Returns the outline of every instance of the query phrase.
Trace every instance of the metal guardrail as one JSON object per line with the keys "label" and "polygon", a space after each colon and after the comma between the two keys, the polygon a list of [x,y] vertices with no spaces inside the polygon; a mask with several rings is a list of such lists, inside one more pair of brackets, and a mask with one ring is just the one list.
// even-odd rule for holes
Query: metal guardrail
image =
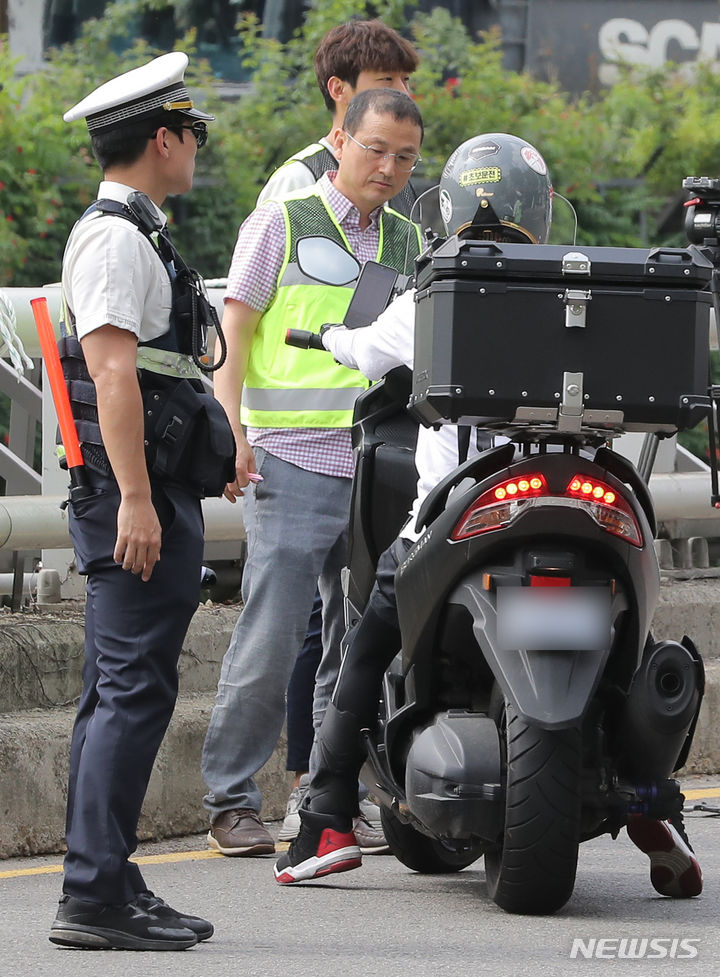
{"label": "metal guardrail", "polygon": [[38,386],[40,371],[39,363],[34,366],[29,378],[20,377],[4,360],[0,359],[0,393],[10,399],[10,419],[8,445],[0,443],[0,477],[5,480],[6,494],[36,494],[42,491],[41,477],[33,468],[37,428],[41,422],[42,406],[42,393]]}
{"label": "metal guardrail", "polygon": [[[51,321],[57,326],[60,319],[60,284],[51,284],[40,287],[4,288],[4,293],[10,298],[15,310],[17,321],[17,333],[28,355],[34,358],[40,356],[40,346],[30,302],[32,298],[46,297]],[[225,279],[206,280],[208,295],[220,316],[222,314]]]}
{"label": "metal guardrail", "polygon": [[[25,495],[0,497],[0,550],[25,551],[71,547],[68,526],[67,510],[61,506],[68,496],[55,494],[38,496]],[[202,505],[205,524],[205,540],[213,542],[242,542],[246,539],[240,504],[233,505],[224,498],[203,499]]]}
{"label": "metal guardrail", "polygon": [[[40,553],[42,565],[61,579],[64,596],[78,596],[82,590],[82,582],[75,572],[65,513],[59,507],[67,478],[59,471],[55,454],[55,417],[52,403],[43,403],[43,369],[40,357],[40,347],[30,299],[46,297],[52,323],[60,321],[60,285],[2,289],[16,315],[14,329],[33,364],[24,377],[19,376],[0,355],[0,392],[10,399],[11,409],[8,445],[0,444],[0,476],[6,482],[5,497],[0,497],[0,571],[12,570],[12,607],[17,610],[27,589],[22,582],[30,576],[23,571],[30,560],[36,565]],[[205,560],[222,560],[227,565],[236,563],[243,553],[245,535],[240,506],[233,506],[225,500],[207,500],[204,504],[206,527]],[[208,283],[208,295],[221,314],[225,280]],[[38,431],[42,431],[41,474],[34,469]],[[0,595],[8,592],[8,581],[2,576]]]}

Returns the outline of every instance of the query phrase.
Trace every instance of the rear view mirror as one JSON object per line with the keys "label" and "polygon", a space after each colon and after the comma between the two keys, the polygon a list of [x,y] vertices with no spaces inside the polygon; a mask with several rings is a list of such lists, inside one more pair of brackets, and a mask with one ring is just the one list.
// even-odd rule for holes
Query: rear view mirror
{"label": "rear view mirror", "polygon": [[354,282],[358,275],[360,268],[358,261],[336,242],[326,237],[302,237],[297,244],[297,260],[301,271],[307,276],[328,285],[343,286]]}

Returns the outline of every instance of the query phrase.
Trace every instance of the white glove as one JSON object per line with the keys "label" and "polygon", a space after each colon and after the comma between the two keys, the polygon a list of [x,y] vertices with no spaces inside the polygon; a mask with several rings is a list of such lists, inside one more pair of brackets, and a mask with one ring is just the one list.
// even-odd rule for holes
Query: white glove
{"label": "white glove", "polygon": [[339,328],[344,330],[347,328],[341,324],[330,323],[326,323],[321,326],[319,334],[321,339],[321,341],[326,350],[333,352],[330,343],[330,338]]}

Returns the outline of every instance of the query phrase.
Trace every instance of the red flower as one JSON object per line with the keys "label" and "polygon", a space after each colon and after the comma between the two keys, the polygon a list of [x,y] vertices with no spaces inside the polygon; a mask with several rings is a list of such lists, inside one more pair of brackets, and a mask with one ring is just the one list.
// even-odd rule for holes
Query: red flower
{"label": "red flower", "polygon": [[8,222],[12,222],[14,221],[14,217],[12,215],[8,215],[7,214],[6,219]]}
{"label": "red flower", "polygon": [[37,170],[33,168],[31,168],[27,170],[28,174],[35,175],[37,172]]}
{"label": "red flower", "polygon": [[54,223],[54,218],[52,217],[47,217],[45,221],[47,223],[46,224],[50,225]]}
{"label": "red flower", "polygon": [[5,189],[6,188],[6,184],[2,181],[0,181],[0,191]]}

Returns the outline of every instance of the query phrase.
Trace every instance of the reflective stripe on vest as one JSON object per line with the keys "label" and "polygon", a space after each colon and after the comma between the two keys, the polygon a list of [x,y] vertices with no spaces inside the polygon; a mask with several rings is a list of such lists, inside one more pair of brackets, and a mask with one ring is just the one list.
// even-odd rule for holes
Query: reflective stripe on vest
{"label": "reflective stripe on vest", "polygon": [[272,389],[250,388],[246,391],[245,403],[249,409],[268,411],[301,411],[310,410],[341,411],[352,410],[357,397],[367,386],[363,386],[333,389],[313,388]]}
{"label": "reflective stripe on vest", "polygon": [[147,346],[137,346],[137,369],[145,369],[158,374],[180,378],[186,378],[203,379],[203,374],[189,355]]}
{"label": "reflective stripe on vest", "polygon": [[[343,428],[351,426],[354,403],[358,396],[369,384],[360,373],[337,364],[326,351],[301,350],[284,344],[287,328],[303,328],[317,333],[324,322],[342,322],[352,295],[352,286],[330,286],[309,278],[300,271],[296,261],[297,240],[305,236],[326,236],[351,252],[349,244],[319,188],[314,186],[295,192],[279,203],[283,209],[286,229],[286,248],[273,301],[260,320],[252,341],[244,387],[241,417],[243,423],[252,427],[307,428]],[[381,217],[378,259],[402,271],[407,243],[410,263],[419,251],[419,233],[416,227],[398,214],[385,210]]]}

